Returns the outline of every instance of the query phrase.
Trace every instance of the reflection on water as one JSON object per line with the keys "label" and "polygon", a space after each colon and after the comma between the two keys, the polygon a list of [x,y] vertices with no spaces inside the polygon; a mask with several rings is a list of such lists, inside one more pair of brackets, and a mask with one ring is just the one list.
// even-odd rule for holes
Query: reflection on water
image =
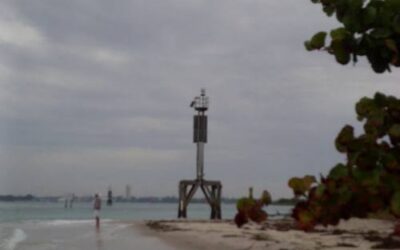
{"label": "reflection on water", "polygon": [[101,229],[100,228],[96,228],[95,230],[96,232],[95,236],[96,235],[95,239],[96,237],[96,244],[97,250],[101,250],[105,249],[103,247],[103,242],[101,233]]}
{"label": "reflection on water", "polygon": [[0,239],[0,250],[69,250],[73,249],[96,250],[125,250],[134,248],[140,250],[152,249],[163,250],[175,250],[168,246],[155,237],[145,236],[140,233],[130,224],[126,224],[114,222],[105,222],[101,224],[101,228],[97,230],[94,226],[92,221],[83,223],[50,223],[34,222],[30,221],[21,223],[7,224],[11,231],[17,228],[26,233],[27,237],[13,244],[11,248],[4,244],[3,239]]}

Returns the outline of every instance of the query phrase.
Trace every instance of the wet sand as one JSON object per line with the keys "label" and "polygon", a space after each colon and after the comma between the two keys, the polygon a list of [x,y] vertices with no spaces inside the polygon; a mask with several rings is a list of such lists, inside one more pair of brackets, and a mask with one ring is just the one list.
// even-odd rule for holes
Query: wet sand
{"label": "wet sand", "polygon": [[25,236],[21,241],[16,244],[8,244],[4,246],[0,246],[0,249],[9,250],[89,250],[128,250],[132,249],[139,250],[150,250],[154,249],[163,250],[174,250],[178,248],[170,246],[154,235],[147,234],[140,228],[143,223],[124,221],[126,222],[114,221],[103,221],[99,230],[96,230],[93,221],[50,221],[48,222],[32,222],[16,223],[9,226],[21,233]]}

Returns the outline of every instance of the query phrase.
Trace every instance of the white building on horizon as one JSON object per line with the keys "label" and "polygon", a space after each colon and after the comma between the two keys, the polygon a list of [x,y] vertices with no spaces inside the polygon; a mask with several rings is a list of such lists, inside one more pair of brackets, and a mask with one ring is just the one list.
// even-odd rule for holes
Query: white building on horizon
{"label": "white building on horizon", "polygon": [[125,198],[127,199],[131,199],[131,186],[130,185],[126,185],[125,194]]}

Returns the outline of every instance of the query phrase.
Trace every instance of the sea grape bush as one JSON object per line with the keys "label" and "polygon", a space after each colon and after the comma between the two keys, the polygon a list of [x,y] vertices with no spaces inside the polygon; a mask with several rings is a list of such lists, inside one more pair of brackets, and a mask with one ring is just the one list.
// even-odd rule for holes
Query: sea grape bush
{"label": "sea grape bush", "polygon": [[[356,105],[357,120],[364,122],[363,127],[364,132],[357,137],[354,133],[354,128],[349,125],[344,126],[338,135],[335,142],[337,150],[347,156],[347,162],[338,164],[332,168],[326,177],[321,176],[319,182],[313,176],[306,176],[302,178],[293,178],[288,182],[296,197],[302,197],[293,210],[292,216],[296,221],[299,228],[307,231],[313,229],[316,224],[329,225],[337,225],[340,219],[348,219],[352,217],[366,218],[372,212],[387,211],[396,217],[400,219],[400,99],[377,92],[373,98],[363,97]],[[400,229],[394,231],[399,233]]]}
{"label": "sea grape bush", "polygon": [[400,67],[400,61],[399,55],[400,45],[400,1],[396,0],[310,0],[314,3],[322,5],[323,10],[328,17],[335,16],[342,26],[330,31],[330,43],[326,45],[325,42],[328,33],[323,31],[316,33],[310,40],[305,42],[305,46],[307,50],[318,50],[322,49],[335,56],[337,62],[341,64],[348,64],[351,60],[356,64],[358,56],[366,56],[371,65],[373,70],[378,73],[382,73],[386,71],[390,71],[390,66]]}
{"label": "sea grape bush", "polygon": [[257,223],[260,223],[267,220],[268,216],[266,212],[262,208],[267,205],[271,203],[271,197],[268,191],[264,190],[260,198],[261,199],[253,199],[253,190],[251,187],[249,190],[249,196],[242,198],[237,201],[237,213],[234,219],[235,223],[239,228],[250,221],[253,221]]}

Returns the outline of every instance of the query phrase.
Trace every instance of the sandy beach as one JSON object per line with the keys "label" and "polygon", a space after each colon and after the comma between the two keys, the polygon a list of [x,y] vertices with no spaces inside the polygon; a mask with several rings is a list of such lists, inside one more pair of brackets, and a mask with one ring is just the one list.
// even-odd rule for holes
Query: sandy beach
{"label": "sandy beach", "polygon": [[226,220],[218,221],[196,220],[178,220],[148,221],[142,226],[142,232],[158,237],[171,246],[181,249],[191,249],[226,250],[230,249],[239,250],[247,249],[258,250],[264,249],[273,250],[290,250],[329,249],[333,250],[356,249],[400,249],[400,240],[390,236],[393,229],[394,221],[374,219],[353,219],[346,221],[342,221],[337,227],[318,227],[312,232],[307,233],[294,229],[293,222],[291,219],[280,219],[278,220],[271,220],[261,225],[253,224],[249,224],[240,229],[236,227],[232,221]]}
{"label": "sandy beach", "polygon": [[131,220],[122,219],[118,220],[105,219],[101,221],[100,231],[95,229],[94,220],[29,220],[0,223],[0,250],[70,250],[74,249],[101,250],[149,250],[153,249],[166,250],[198,250],[202,249],[215,250],[262,250],[294,250],[327,249],[339,250],[346,249],[400,249],[400,239],[391,236],[395,222],[391,220],[371,219],[354,219],[343,221],[337,227],[317,227],[314,231],[307,233],[295,229],[292,219],[279,217],[281,219],[273,218],[262,224],[248,224],[238,229],[232,220],[175,220],[147,220],[143,219]]}

